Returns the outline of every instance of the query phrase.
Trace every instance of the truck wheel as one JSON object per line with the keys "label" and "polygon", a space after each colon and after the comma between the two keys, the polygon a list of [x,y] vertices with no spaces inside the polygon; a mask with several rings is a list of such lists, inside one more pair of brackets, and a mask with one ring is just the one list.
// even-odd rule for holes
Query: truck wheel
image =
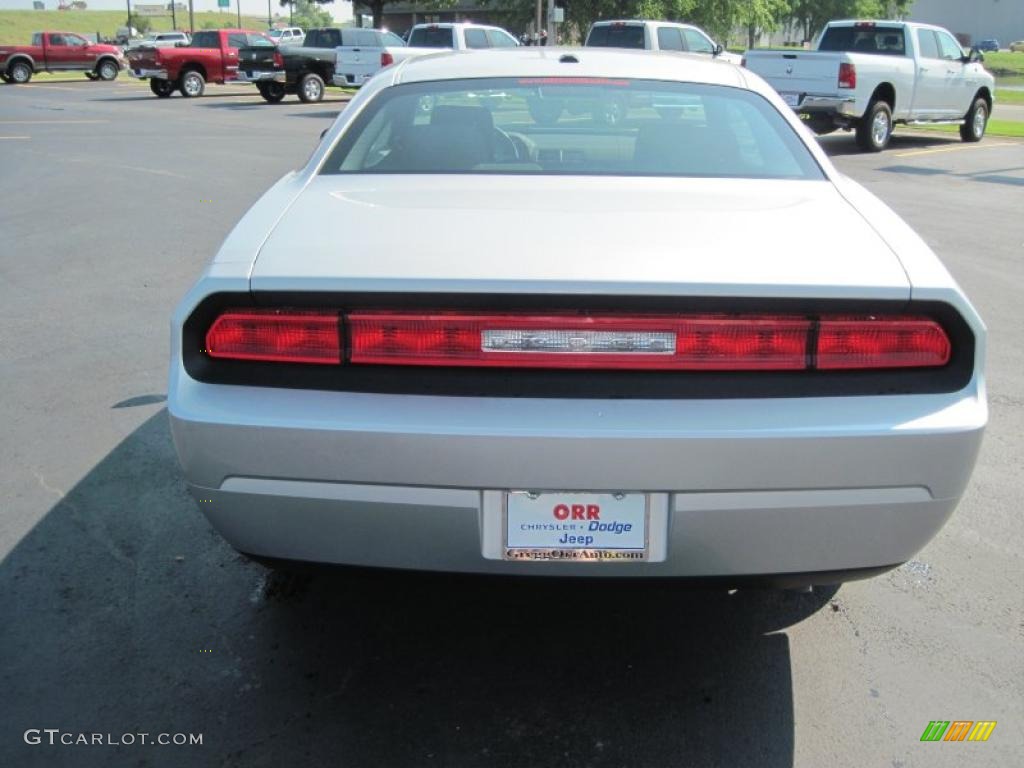
{"label": "truck wheel", "polygon": [[183,96],[188,98],[201,97],[205,90],[205,80],[199,70],[188,70],[181,74],[179,87]]}
{"label": "truck wheel", "polygon": [[275,82],[269,83],[259,83],[257,87],[260,94],[268,103],[278,103],[285,97],[285,88],[283,84]]}
{"label": "truck wheel", "polygon": [[156,95],[161,98],[165,98],[170,97],[175,89],[174,85],[171,81],[164,79],[154,78],[149,81],[150,90]]}
{"label": "truck wheel", "polygon": [[324,95],[324,81],[318,74],[310,73],[302,77],[299,83],[298,92],[299,100],[305,103],[315,103],[321,101]]}
{"label": "truck wheel", "polygon": [[109,59],[102,60],[97,68],[96,73],[101,80],[106,81],[113,81],[118,77],[119,69],[117,63]]}
{"label": "truck wheel", "polygon": [[892,132],[892,115],[889,105],[882,101],[872,102],[865,114],[858,123],[856,129],[856,139],[859,146],[866,151],[879,152],[885,149],[889,142]]}
{"label": "truck wheel", "polygon": [[988,106],[986,100],[980,97],[975,100],[965,117],[965,121],[960,127],[960,134],[963,141],[968,142],[979,142],[983,137],[987,126],[988,116]]}
{"label": "truck wheel", "polygon": [[19,84],[26,84],[31,80],[33,73],[32,67],[27,62],[19,60],[10,65],[7,73],[12,83]]}

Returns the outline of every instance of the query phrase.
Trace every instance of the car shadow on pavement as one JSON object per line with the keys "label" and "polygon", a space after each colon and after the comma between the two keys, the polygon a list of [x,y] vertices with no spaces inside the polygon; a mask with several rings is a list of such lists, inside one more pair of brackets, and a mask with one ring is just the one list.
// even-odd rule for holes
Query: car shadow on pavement
{"label": "car shadow on pavement", "polygon": [[[792,766],[794,719],[789,641],[778,629],[801,620],[828,603],[834,589],[809,595],[685,590],[670,582],[504,579],[347,569],[317,569],[280,576],[235,554],[212,530],[185,491],[171,445],[166,410],[161,410],[125,439],[60,500],[0,563],[0,682],[2,686],[0,765],[162,765],[521,766]],[[112,736],[115,745],[26,745],[22,734],[32,728]],[[202,734],[202,746],[129,745],[123,734]]]}
{"label": "car shadow on pavement", "polygon": [[[926,149],[950,145],[960,145],[962,141],[959,136],[939,133],[930,135],[920,133],[902,134],[897,132],[891,136],[889,145],[881,154],[918,149]],[[870,155],[859,147],[852,132],[838,132],[818,137],[818,141],[822,148],[830,157],[865,154]]]}

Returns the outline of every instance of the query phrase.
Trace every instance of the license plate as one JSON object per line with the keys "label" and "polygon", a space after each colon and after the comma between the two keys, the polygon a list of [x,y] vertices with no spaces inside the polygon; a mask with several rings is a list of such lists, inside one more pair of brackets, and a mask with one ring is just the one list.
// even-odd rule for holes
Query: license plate
{"label": "license plate", "polygon": [[801,96],[799,93],[783,92],[780,94],[784,101],[788,106],[795,107],[799,106]]}
{"label": "license plate", "polygon": [[592,562],[634,562],[648,559],[648,528],[649,504],[647,494],[632,493],[545,492],[509,491],[505,497],[504,558],[508,560],[558,560]]}

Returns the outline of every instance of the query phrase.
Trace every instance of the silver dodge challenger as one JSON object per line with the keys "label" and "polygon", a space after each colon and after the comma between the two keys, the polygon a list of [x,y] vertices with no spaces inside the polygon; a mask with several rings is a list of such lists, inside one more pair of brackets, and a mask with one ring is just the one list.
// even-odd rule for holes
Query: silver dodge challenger
{"label": "silver dodge challenger", "polygon": [[797,587],[867,577],[907,561],[940,530],[967,486],[988,416],[983,373],[985,328],[975,310],[928,246],[884,204],[835,169],[808,132],[766,83],[740,67],[688,54],[534,48],[426,55],[383,70],[343,110],[305,166],[281,179],[243,217],[174,314],[168,403],[173,437],[189,488],[215,528],[239,551],[263,559],[466,572],[604,577],[690,577]]}

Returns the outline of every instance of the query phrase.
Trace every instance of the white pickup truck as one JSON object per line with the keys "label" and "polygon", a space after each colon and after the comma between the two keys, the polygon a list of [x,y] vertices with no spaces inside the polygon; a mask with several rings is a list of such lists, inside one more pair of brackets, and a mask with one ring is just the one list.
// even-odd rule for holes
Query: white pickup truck
{"label": "white pickup truck", "polygon": [[336,86],[360,86],[385,66],[398,63],[413,56],[431,53],[446,49],[463,50],[518,46],[518,42],[510,33],[498,27],[468,23],[432,23],[416,25],[410,30],[408,45],[392,33],[375,30],[352,30],[353,34],[362,36],[360,45],[343,45],[338,47],[333,81]]}
{"label": "white pickup truck", "polygon": [[826,26],[815,51],[746,51],[745,67],[764,78],[816,133],[823,134],[840,128],[855,130],[858,143],[865,150],[880,151],[888,145],[894,124],[958,123],[963,141],[979,141],[983,136],[993,106],[994,77],[982,67],[983,56],[975,49],[966,55],[952,34],[943,28],[907,21],[832,21]]}

